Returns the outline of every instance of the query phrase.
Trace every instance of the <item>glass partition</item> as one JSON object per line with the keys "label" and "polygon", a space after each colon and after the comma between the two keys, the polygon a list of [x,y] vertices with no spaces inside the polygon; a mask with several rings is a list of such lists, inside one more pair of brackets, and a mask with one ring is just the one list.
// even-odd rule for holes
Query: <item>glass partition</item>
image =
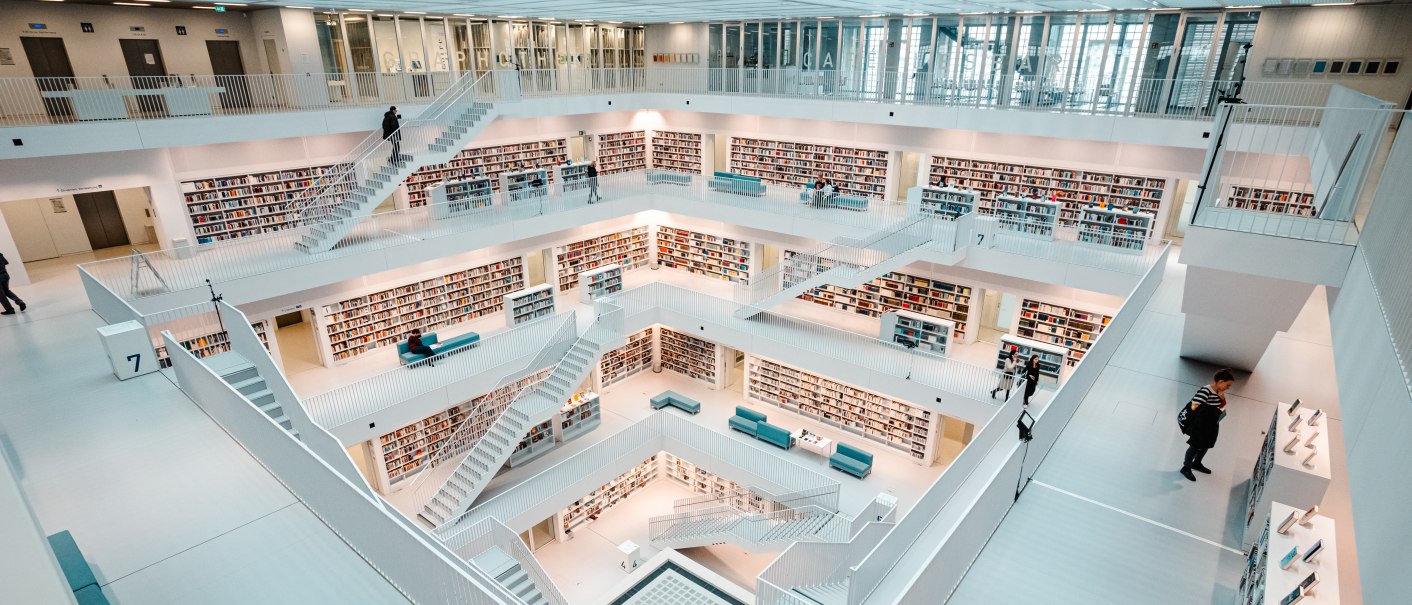
{"label": "glass partition", "polygon": [[377,60],[377,71],[384,73],[399,73],[403,71],[401,53],[396,30],[395,17],[389,17],[373,16],[370,21],[378,55]]}
{"label": "glass partition", "polygon": [[339,20],[337,15],[317,14],[315,18],[315,28],[319,43],[323,69],[327,73],[345,74],[349,71],[345,58],[347,50]]}
{"label": "glass partition", "polygon": [[779,67],[792,68],[798,65],[799,47],[798,22],[787,22],[780,25],[780,50]]}
{"label": "glass partition", "polygon": [[1173,77],[1173,88],[1169,95],[1166,112],[1189,115],[1194,115],[1205,102],[1205,91],[1200,81],[1206,72],[1212,48],[1217,32],[1217,24],[1220,17],[1219,13],[1186,14],[1186,21],[1181,33],[1181,44],[1176,56],[1176,65]]}
{"label": "glass partition", "polygon": [[1147,46],[1143,42],[1146,30],[1146,15],[1141,13],[1122,13],[1114,16],[1113,27],[1103,69],[1103,79],[1098,89],[1095,107],[1101,110],[1114,110],[1130,106],[1135,102],[1135,91],[1139,89],[1139,66],[1143,64],[1143,53]]}
{"label": "glass partition", "polygon": [[410,72],[424,72],[428,71],[427,55],[425,50],[421,23],[420,19],[406,19],[398,18],[398,24],[402,53],[402,58],[404,70]]}
{"label": "glass partition", "polygon": [[820,58],[819,51],[819,21],[806,21],[801,24],[800,63],[803,70],[814,70],[819,69]]}
{"label": "glass partition", "polygon": [[712,69],[718,69],[723,67],[723,24],[710,24],[708,27],[708,67]]}
{"label": "glass partition", "polygon": [[1071,106],[1080,106],[1094,102],[1104,63],[1104,56],[1107,51],[1110,29],[1110,15],[1091,14],[1082,16],[1076,36],[1070,73],[1062,101]]}
{"label": "glass partition", "polygon": [[451,31],[454,63],[456,70],[462,73],[472,73],[476,72],[471,48],[468,25],[463,19],[449,22]]}
{"label": "glass partition", "polygon": [[859,80],[862,73],[862,59],[861,55],[862,43],[862,23],[857,19],[840,20],[841,30],[839,41],[837,76],[837,87],[842,92],[858,92],[861,88]]}
{"label": "glass partition", "polygon": [[934,20],[930,18],[913,18],[908,21],[903,33],[903,55],[900,60],[899,77],[905,78],[901,92],[907,98],[916,99],[922,97],[921,93],[930,87],[930,65],[929,58],[932,52]]}
{"label": "glass partition", "polygon": [[760,24],[756,23],[748,23],[743,26],[743,47],[742,51],[743,63],[743,67],[752,69],[760,67],[760,59],[762,52],[760,42]]}
{"label": "glass partition", "polygon": [[936,18],[936,31],[932,53],[928,63],[930,79],[930,86],[926,93],[927,97],[945,97],[954,93],[957,89],[956,75],[960,60],[960,16],[942,16]]}
{"label": "glass partition", "polygon": [[446,22],[441,18],[429,17],[424,19],[425,39],[425,44],[427,51],[428,70],[435,72],[447,72],[451,70],[451,49],[447,37],[447,29]]}
{"label": "glass partition", "polygon": [[[1045,39],[1046,16],[1037,15],[1021,17],[1018,22],[1016,44],[1014,56],[1012,82],[1010,90],[1010,103],[1016,105],[1027,105],[1042,104],[1046,91],[1041,89],[1044,78],[1040,76],[1044,58],[1049,52],[1041,52]],[[1051,45],[1055,39],[1053,25],[1049,29]],[[1051,19],[1060,20],[1064,17],[1056,15]]]}

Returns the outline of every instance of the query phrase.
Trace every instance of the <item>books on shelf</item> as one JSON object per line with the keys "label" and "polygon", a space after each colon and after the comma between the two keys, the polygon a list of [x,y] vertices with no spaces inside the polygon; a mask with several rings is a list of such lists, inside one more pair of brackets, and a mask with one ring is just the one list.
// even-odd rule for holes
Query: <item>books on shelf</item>
{"label": "books on shelf", "polygon": [[440,183],[428,187],[433,219],[446,219],[471,213],[477,209],[492,206],[494,186],[489,178],[476,178],[452,180],[448,178]]}
{"label": "books on shelf", "polygon": [[511,202],[527,199],[547,196],[550,182],[549,171],[543,168],[532,168],[527,170],[501,172],[500,177],[500,186],[507,194],[507,200]]}
{"label": "books on shelf", "polygon": [[777,183],[801,188],[813,183],[822,175],[838,187],[839,193],[877,199],[885,197],[886,192],[889,152],[880,150],[740,137],[732,137],[729,164],[732,172],[747,176],[757,177],[769,183]]}
{"label": "books on shelf", "polygon": [[954,187],[965,187],[980,193],[982,214],[993,214],[998,195],[1007,194],[1054,200],[1060,205],[1058,220],[1061,226],[1076,226],[1082,206],[1100,205],[1134,211],[1156,217],[1166,189],[1166,179],[1124,174],[941,156],[933,156],[930,168],[930,182],[935,186],[944,180]]}
{"label": "books on shelf", "polygon": [[927,465],[935,456],[933,441],[940,415],[924,408],[836,381],[784,364],[749,354],[746,361],[746,398],[778,406],[810,417],[908,453],[917,463]]}
{"label": "books on shelf", "polygon": [[641,371],[652,367],[653,355],[654,328],[650,327],[628,336],[626,344],[603,355],[599,362],[601,384],[605,387],[625,379]]}
{"label": "books on shelf", "polygon": [[660,454],[654,454],[637,465],[632,469],[618,476],[577,500],[559,513],[559,525],[560,537],[569,536],[582,525],[596,520],[603,512],[625,499],[657,478]]}
{"label": "books on shelf", "polygon": [[648,262],[649,227],[643,226],[554,247],[559,290],[563,292],[578,287],[580,273],[611,264],[621,265],[625,270],[640,267]]}
{"label": "books on shelf", "polygon": [[604,175],[644,169],[647,167],[645,131],[633,131],[601,134],[597,136],[597,154],[595,158],[600,175]]}
{"label": "books on shelf", "polygon": [[523,437],[512,452],[506,464],[513,468],[542,456],[555,446],[554,427],[557,418],[552,418],[532,427],[527,435]]}
{"label": "books on shelf", "polygon": [[[228,333],[220,329],[219,325],[203,325],[198,327],[174,328],[170,330],[176,340],[196,357],[202,359],[230,351],[231,347]],[[158,336],[152,340],[160,368],[167,368],[173,365],[162,339]],[[267,352],[272,349],[267,332],[268,321],[263,320],[250,323]]]}
{"label": "books on shelf", "polygon": [[1276,189],[1244,186],[1232,186],[1223,205],[1227,207],[1265,212],[1311,217],[1316,215],[1317,209],[1314,204],[1314,194],[1308,191]]}
{"label": "books on shelf", "polygon": [[1076,366],[1109,323],[1113,317],[1095,312],[1023,298],[1021,305],[1020,316],[1015,331],[1016,335],[1062,348],[1067,351],[1067,366]]}
{"label": "books on shelf", "polygon": [[[330,173],[348,169],[347,164],[302,167],[182,181],[180,185],[198,245],[284,230],[297,226],[298,214],[291,205],[306,189],[330,185],[322,179]],[[352,192],[353,181],[338,180],[333,191]]]}
{"label": "books on shelf", "polygon": [[554,315],[555,311],[554,287],[548,283],[505,294],[503,303],[506,311],[507,326],[512,327],[519,324]]}
{"label": "books on shelf", "polygon": [[880,324],[880,340],[897,343],[920,352],[945,357],[955,329],[955,322],[903,310],[895,310],[882,313]]}
{"label": "books on shelf", "polygon": [[570,399],[555,417],[557,429],[556,440],[562,442],[570,440],[593,430],[601,424],[601,408],[599,395],[592,392],[582,392]]}
{"label": "books on shelf", "polygon": [[586,189],[591,185],[588,179],[588,163],[579,163],[575,164],[562,164],[554,167],[555,173],[554,180],[560,183],[561,192],[566,193]]}
{"label": "books on shelf", "polygon": [[623,268],[615,263],[606,266],[579,273],[579,279],[581,291],[581,300],[586,303],[590,303],[599,297],[623,291]]}
{"label": "books on shelf", "polygon": [[[857,314],[878,317],[890,310],[902,310],[911,311],[953,322],[953,338],[964,341],[967,334],[972,292],[972,288],[938,280],[903,273],[893,272],[856,288],[846,288],[834,285],[825,285],[800,295],[799,299]],[[785,251],[786,259],[795,256],[795,251]]]}
{"label": "books on shelf", "polygon": [[909,190],[909,203],[915,194],[915,203],[918,211],[924,214],[936,215],[949,220],[954,220],[965,214],[976,212],[979,201],[979,192],[948,187],[919,187]]}
{"label": "books on shelf", "polygon": [[1064,348],[1013,335],[1003,335],[996,357],[995,369],[1003,371],[1005,359],[1012,350],[1016,353],[1018,360],[1023,368],[1030,356],[1035,355],[1039,357],[1040,381],[1052,383],[1058,383],[1062,375],[1067,351]]}
{"label": "books on shelf", "polygon": [[557,138],[545,140],[463,149],[448,163],[424,166],[412,173],[405,182],[409,206],[414,207],[426,204],[429,198],[426,188],[448,178],[455,180],[474,178],[485,178],[490,180],[493,188],[497,191],[501,189],[500,175],[505,172],[522,171],[526,168],[546,167],[568,162],[568,151],[566,138]]}
{"label": "books on shelf", "polygon": [[1002,230],[1034,236],[1039,238],[1052,240],[1059,213],[1059,203],[1039,199],[1001,195],[996,200],[994,210],[998,228]]}
{"label": "books on shelf", "polygon": [[1092,207],[1084,207],[1080,216],[1078,235],[1079,241],[1102,246],[1124,252],[1133,253],[1141,253],[1147,238],[1151,232],[1153,217],[1147,214]]}
{"label": "books on shelf", "polygon": [[512,257],[484,265],[320,306],[319,320],[333,360],[337,362],[401,341],[412,327],[432,331],[501,311],[504,295],[524,288],[524,274],[521,257]]}
{"label": "books on shelf", "polygon": [[719,346],[715,343],[663,327],[659,331],[659,348],[662,368],[704,382],[714,387],[718,384]]}
{"label": "books on shelf", "polygon": [[696,174],[702,174],[702,134],[666,131],[653,131],[652,136],[652,167]]}
{"label": "books on shelf", "polygon": [[729,505],[741,511],[763,513],[786,509],[790,507],[766,498],[748,486],[736,482],[700,467],[680,457],[668,452],[662,452],[662,475],[688,488],[694,493],[718,495],[722,497],[721,505]]}
{"label": "books on shelf", "polygon": [[660,225],[657,232],[657,261],[661,266],[742,284],[749,284],[751,272],[751,247],[749,242],[690,230]]}

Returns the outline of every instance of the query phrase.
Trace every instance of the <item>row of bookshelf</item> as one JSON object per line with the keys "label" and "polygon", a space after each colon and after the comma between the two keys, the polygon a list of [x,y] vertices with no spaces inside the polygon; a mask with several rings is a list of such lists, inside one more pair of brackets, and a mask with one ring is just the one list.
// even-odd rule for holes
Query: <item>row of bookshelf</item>
{"label": "row of bookshelf", "polygon": [[[878,317],[890,310],[910,311],[953,322],[953,337],[960,340],[965,338],[970,314],[972,288],[914,275],[893,272],[856,288],[847,288],[834,285],[826,285],[800,295],[799,299],[825,306],[872,317]],[[786,260],[796,256],[797,252],[785,251]],[[785,277],[787,286],[791,278],[787,268]]]}
{"label": "row of bookshelf", "polygon": [[428,203],[428,188],[447,179],[461,180],[475,178],[488,178],[496,191],[500,190],[500,173],[522,171],[526,169],[548,167],[568,163],[568,150],[566,138],[557,138],[546,140],[462,149],[452,160],[445,163],[425,166],[417,170],[404,181],[409,206],[416,207]]}
{"label": "row of bookshelf", "polygon": [[[178,340],[182,346],[196,357],[202,359],[230,351],[231,347],[228,333],[217,326],[208,326],[201,327],[172,329],[174,338]],[[172,367],[172,362],[162,340],[158,337],[153,339],[154,349],[160,368]],[[269,322],[262,320],[250,323],[257,336],[267,351],[272,350],[267,332]]]}
{"label": "row of bookshelf", "polygon": [[1300,216],[1314,216],[1317,211],[1314,201],[1314,194],[1307,191],[1286,190],[1243,186],[1233,186],[1225,202],[1226,207]]}
{"label": "row of bookshelf", "polygon": [[[347,169],[346,163],[283,169],[242,175],[233,175],[184,181],[180,183],[185,199],[185,205],[199,245],[288,229],[297,225],[298,215],[290,206],[304,191],[312,187],[328,185],[322,179],[330,173]],[[334,183],[334,191],[351,192],[352,181]]]}
{"label": "row of bookshelf", "polygon": [[647,163],[645,131],[634,131],[602,134],[597,135],[597,149],[596,162],[600,174],[604,175],[644,169]]}
{"label": "row of bookshelf", "polygon": [[662,452],[662,475],[688,488],[694,493],[717,495],[721,497],[720,505],[727,505],[742,511],[760,513],[766,513],[787,508],[787,506],[764,497],[754,490],[702,468],[680,457],[668,452]]}
{"label": "row of bookshelf", "polygon": [[931,185],[942,187],[966,187],[978,193],[981,200],[981,213],[993,214],[998,196],[1006,194],[1052,200],[1060,206],[1057,218],[1062,226],[1077,225],[1081,208],[1086,205],[1097,205],[1109,208],[1122,208],[1153,216],[1157,215],[1167,184],[1166,179],[1132,175],[940,156],[933,156],[929,172]]}
{"label": "row of bookshelf", "polygon": [[883,198],[886,193],[889,152],[885,151],[832,145],[820,145],[741,137],[731,137],[730,165],[732,172],[760,178],[767,182],[802,187],[813,183],[820,177],[828,179],[837,187],[840,193],[871,198]]}
{"label": "row of bookshelf", "polygon": [[599,361],[601,384],[605,387],[625,379],[653,366],[654,328],[650,327],[628,336],[626,344],[605,354]]}
{"label": "row of bookshelf", "polygon": [[662,327],[659,331],[659,349],[662,368],[703,382],[714,386],[718,383],[719,347],[715,343]]}
{"label": "row of bookshelf", "polygon": [[1078,364],[1112,318],[1104,314],[1024,298],[1021,303],[1020,316],[1015,332],[1018,336],[1064,348],[1067,352],[1067,365],[1071,367]]}
{"label": "row of bookshelf", "polygon": [[582,525],[595,520],[605,511],[657,478],[660,454],[654,454],[629,470],[577,500],[559,513],[559,527],[563,535],[572,535],[573,531]]}
{"label": "row of bookshelf", "polygon": [[655,131],[652,135],[652,167],[699,174],[702,173],[702,134],[665,131]]}
{"label": "row of bookshelf", "polygon": [[690,230],[676,228],[662,225],[657,228],[657,261],[663,266],[736,283],[749,284],[751,273],[751,247],[749,242]]}
{"label": "row of bookshelf", "polygon": [[943,357],[946,356],[955,328],[954,322],[947,320],[901,310],[882,313],[880,324],[880,339],[886,342],[893,342],[921,352]]}
{"label": "row of bookshelf", "polygon": [[645,265],[648,261],[649,227],[643,226],[575,242],[554,248],[559,291],[563,292],[578,287],[580,273],[613,264],[621,265],[626,270]]}
{"label": "row of bookshelf", "polygon": [[555,302],[553,286],[547,284],[541,285],[510,293],[505,295],[503,305],[506,310],[506,316],[507,326],[512,327],[519,324],[550,316],[555,313]]}

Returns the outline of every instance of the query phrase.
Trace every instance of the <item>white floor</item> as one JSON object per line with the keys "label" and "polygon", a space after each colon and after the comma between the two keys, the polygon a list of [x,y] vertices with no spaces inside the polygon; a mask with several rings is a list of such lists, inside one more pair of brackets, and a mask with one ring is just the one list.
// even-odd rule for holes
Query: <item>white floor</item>
{"label": "white floor", "polygon": [[0,318],[0,389],[0,447],[7,448],[38,520],[46,533],[70,530],[111,602],[119,604],[378,603],[407,602],[399,594],[160,372],[120,382],[112,375],[94,330],[105,324],[90,310],[73,265],[93,259],[94,255],[79,255],[26,265],[34,284],[14,287],[30,306],[26,313]]}

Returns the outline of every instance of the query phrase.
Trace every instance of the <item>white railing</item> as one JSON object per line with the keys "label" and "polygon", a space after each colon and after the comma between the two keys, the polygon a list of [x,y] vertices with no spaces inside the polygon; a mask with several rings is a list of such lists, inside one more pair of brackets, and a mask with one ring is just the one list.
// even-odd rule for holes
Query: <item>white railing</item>
{"label": "white railing", "polygon": [[[720,541],[730,541],[749,548],[760,548],[785,542],[846,542],[849,538],[849,519],[814,505],[762,513],[745,511],[729,506],[719,506],[712,508],[657,516],[649,519],[649,539],[655,543],[704,545]],[[681,530],[680,535],[672,530]]]}
{"label": "white railing", "polygon": [[[466,560],[472,560],[479,554],[496,547],[516,562],[534,584],[549,605],[568,605],[568,601],[524,543],[518,534],[495,519],[485,519],[466,530],[467,538],[467,546],[456,550],[457,554]],[[482,570],[489,574],[491,570]]]}
{"label": "white railing", "polygon": [[781,494],[775,494],[756,486],[741,488],[720,493],[710,493],[678,500],[674,502],[673,510],[677,513],[708,509],[729,504],[739,498],[749,498],[758,497],[760,502],[772,511],[801,506],[816,506],[829,510],[837,510],[839,485],[829,485],[818,488]]}

